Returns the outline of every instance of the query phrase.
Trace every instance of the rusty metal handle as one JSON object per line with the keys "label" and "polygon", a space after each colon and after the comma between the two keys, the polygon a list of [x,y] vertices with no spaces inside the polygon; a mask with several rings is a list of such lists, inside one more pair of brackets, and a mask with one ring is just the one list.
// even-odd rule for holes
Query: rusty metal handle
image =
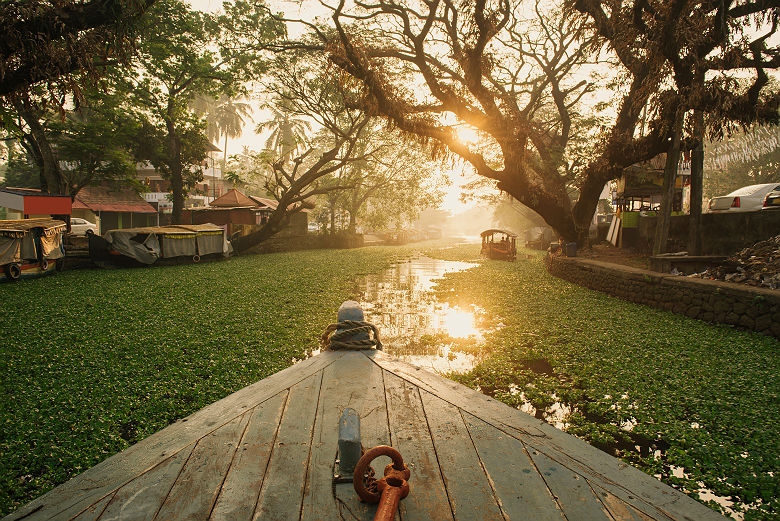
{"label": "rusty metal handle", "polygon": [[388,478],[393,478],[405,481],[409,479],[410,475],[409,468],[404,464],[402,455],[395,449],[389,446],[383,445],[379,445],[365,452],[356,465],[354,471],[353,483],[355,490],[363,502],[378,503],[381,498],[381,491],[375,492],[367,489],[363,479],[370,467],[370,463],[376,458],[380,456],[387,456],[391,458],[393,462],[385,468],[385,476]]}
{"label": "rusty metal handle", "polygon": [[406,480],[390,477],[381,479],[378,483],[378,487],[381,493],[381,497],[375,514],[374,521],[393,521],[399,504],[399,501],[407,496],[409,492],[409,486]]}

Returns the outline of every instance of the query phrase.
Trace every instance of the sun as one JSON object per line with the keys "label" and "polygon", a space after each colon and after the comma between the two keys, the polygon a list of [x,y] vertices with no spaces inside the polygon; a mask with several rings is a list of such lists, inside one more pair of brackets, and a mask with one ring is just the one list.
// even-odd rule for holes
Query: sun
{"label": "sun", "polygon": [[480,137],[477,129],[473,127],[464,125],[465,126],[460,126],[455,129],[456,138],[462,143],[468,145],[477,143],[480,139]]}

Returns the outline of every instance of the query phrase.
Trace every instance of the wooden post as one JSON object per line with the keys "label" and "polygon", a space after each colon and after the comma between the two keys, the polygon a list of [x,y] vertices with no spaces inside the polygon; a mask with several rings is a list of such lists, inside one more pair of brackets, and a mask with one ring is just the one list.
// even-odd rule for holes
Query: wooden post
{"label": "wooden post", "polygon": [[700,110],[695,110],[693,114],[694,122],[694,126],[693,130],[695,143],[691,161],[690,211],[689,226],[688,251],[689,255],[701,255],[701,221],[703,190],[704,134],[704,113]]}
{"label": "wooden post", "polygon": [[684,112],[679,112],[675,118],[671,132],[671,140],[667,152],[664,176],[663,197],[660,210],[656,224],[656,228],[655,237],[653,245],[653,255],[666,253],[671,217],[671,213],[674,196],[675,182],[679,165],[681,135],[684,116]]}

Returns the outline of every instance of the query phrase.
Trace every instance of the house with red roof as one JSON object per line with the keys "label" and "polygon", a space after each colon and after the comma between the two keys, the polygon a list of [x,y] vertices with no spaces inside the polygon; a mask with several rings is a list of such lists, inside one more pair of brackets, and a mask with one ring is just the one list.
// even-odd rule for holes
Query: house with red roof
{"label": "house with red roof", "polygon": [[126,187],[118,188],[105,185],[95,185],[82,187],[72,202],[72,216],[83,218],[98,225],[98,234],[102,234],[109,230],[158,225],[158,211],[142,198],[134,189]]}
{"label": "house with red roof", "polygon": [[[212,223],[226,227],[229,236],[236,234],[245,235],[255,231],[267,222],[269,216],[278,207],[278,202],[272,199],[246,195],[237,189],[230,189],[223,195],[210,202],[209,206],[205,208],[190,208],[184,212],[184,221],[194,224]],[[308,222],[308,208],[292,214],[289,224],[279,232],[278,236],[289,236],[306,235]]]}

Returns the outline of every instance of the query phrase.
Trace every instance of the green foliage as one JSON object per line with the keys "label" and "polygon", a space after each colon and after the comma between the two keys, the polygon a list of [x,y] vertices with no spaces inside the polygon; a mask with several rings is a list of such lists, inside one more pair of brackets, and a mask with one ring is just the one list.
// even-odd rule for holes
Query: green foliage
{"label": "green foliage", "polygon": [[[4,311],[0,318],[0,383],[3,392],[0,415],[0,513],[5,514],[140,439],[226,395],[287,366],[313,348],[341,301],[355,297],[354,280],[416,250],[411,247],[379,247],[343,251],[313,251],[241,257],[220,263],[112,271],[69,271],[47,278],[0,285]],[[489,354],[475,370],[456,379],[517,407],[522,397],[542,410],[557,401],[572,407],[567,430],[694,496],[700,482],[720,496],[731,496],[749,508],[744,519],[773,519],[778,513],[778,480],[771,475],[780,467],[776,405],[779,401],[777,340],[620,301],[549,276],[538,258],[510,263],[490,260],[468,271],[448,274],[436,290],[453,304],[475,304],[485,309],[485,328],[502,327],[488,335]],[[428,250],[426,254],[450,260],[474,260],[478,246]],[[422,338],[419,342],[433,345],[453,340],[439,336]],[[465,342],[453,348],[471,353],[475,347]],[[685,468],[685,478],[672,475],[675,467]],[[661,460],[651,457],[655,449],[664,451]],[[622,428],[628,421],[636,424],[630,431]]]}
{"label": "green foliage", "polygon": [[0,299],[4,303],[0,321],[0,400],[0,515],[6,514],[44,492],[177,420],[251,383],[283,369],[318,345],[319,335],[332,320],[341,301],[355,297],[354,280],[359,274],[378,270],[411,251],[408,247],[331,251],[315,251],[242,257],[216,263],[139,269],[66,271],[53,277],[0,285]]}
{"label": "green foliage", "polygon": [[52,118],[49,123],[50,139],[56,148],[58,159],[68,165],[63,172],[70,186],[82,186],[103,180],[121,180],[133,178],[135,171],[134,145],[140,127],[136,119],[126,111],[121,94],[90,91],[85,93],[82,105],[77,109],[66,113],[64,119]]}
{"label": "green foliage", "polygon": [[40,190],[41,184],[37,168],[28,157],[25,155],[15,157],[9,160],[2,173],[5,178],[1,185],[5,187],[32,188]]}
{"label": "green foliage", "polygon": [[284,34],[282,24],[271,17],[262,2],[225,3],[226,15],[215,15],[193,10],[183,0],[157,0],[145,18],[137,57],[135,74],[120,74],[131,101],[147,119],[150,155],[146,158],[170,180],[173,196],[174,222],[179,221],[186,188],[199,177],[198,165],[206,155],[205,125],[191,108],[195,100],[202,97],[227,98],[246,93],[245,82],[255,79],[265,70],[263,43]]}
{"label": "green foliage", "polygon": [[[777,373],[780,343],[774,338],[715,325],[613,298],[550,276],[539,259],[510,263],[490,260],[468,271],[448,274],[436,289],[442,297],[454,304],[482,306],[493,325],[503,323],[504,327],[487,336],[491,354],[469,374],[452,377],[517,407],[519,389],[537,407],[545,408],[558,399],[572,408],[567,430],[651,474],[660,474],[664,481],[697,498],[696,489],[707,488],[734,500],[746,510],[745,519],[775,519],[780,511],[780,483],[775,475],[780,465],[780,425],[777,418],[780,389]],[[460,261],[474,256],[473,248],[447,250],[448,258]],[[528,369],[541,358],[550,362],[552,374]],[[673,477],[674,468],[684,467],[685,478]],[[652,457],[655,450],[663,451],[660,459]]]}

